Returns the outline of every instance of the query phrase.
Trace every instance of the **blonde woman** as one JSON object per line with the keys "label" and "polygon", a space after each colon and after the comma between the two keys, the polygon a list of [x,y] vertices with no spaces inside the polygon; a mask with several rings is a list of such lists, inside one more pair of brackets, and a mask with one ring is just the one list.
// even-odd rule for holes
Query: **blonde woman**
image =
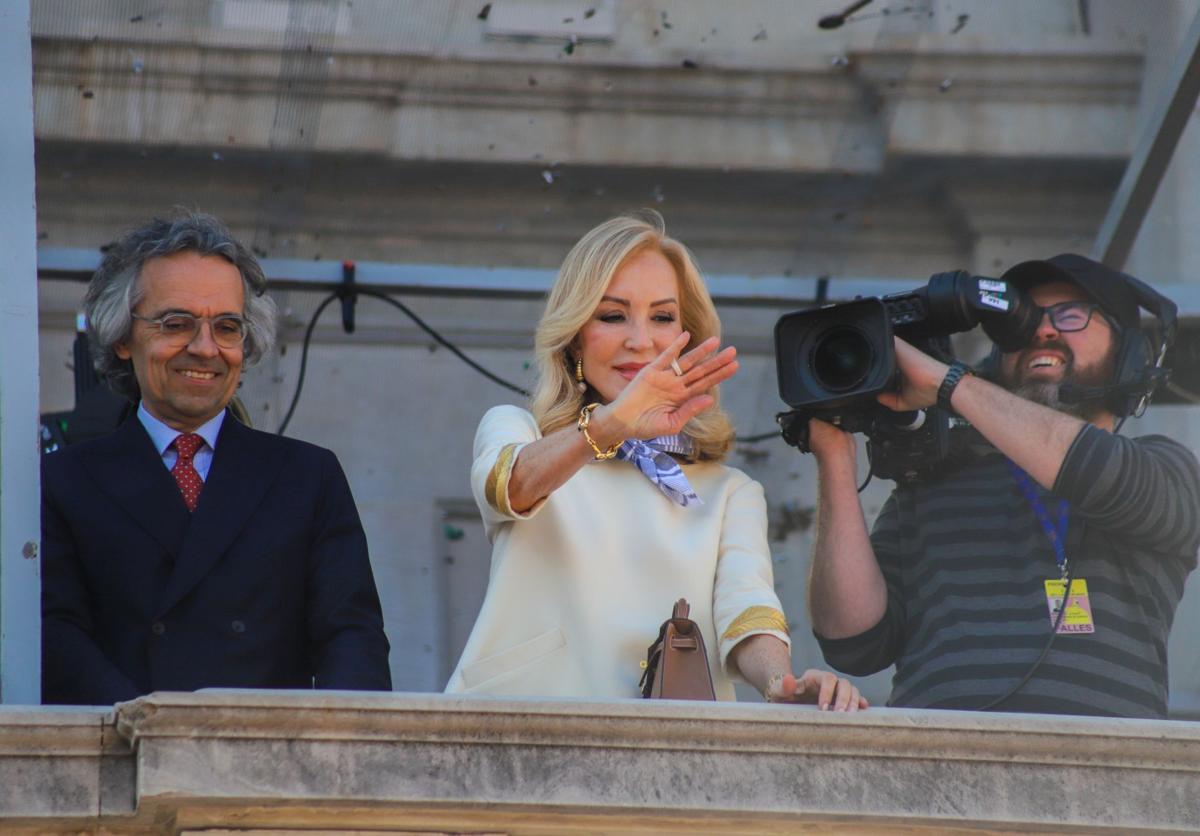
{"label": "blonde woman", "polygon": [[528,411],[512,406],[496,406],[483,417],[475,438],[472,486],[494,550],[486,600],[446,691],[485,694],[622,698],[638,696],[642,660],[677,598],[685,597],[704,634],[718,699],[734,699],[733,678],[741,676],[772,701],[813,702],[824,708],[853,711],[867,704],[848,681],[818,670],[792,675],[787,624],[774,591],[762,486],[722,462],[732,445],[733,429],[718,404],[717,385],[737,372],[736,349],[719,349],[719,317],[686,247],[666,236],[660,215],[650,213],[611,219],[587,233],[566,256],[537,330],[538,383]]}

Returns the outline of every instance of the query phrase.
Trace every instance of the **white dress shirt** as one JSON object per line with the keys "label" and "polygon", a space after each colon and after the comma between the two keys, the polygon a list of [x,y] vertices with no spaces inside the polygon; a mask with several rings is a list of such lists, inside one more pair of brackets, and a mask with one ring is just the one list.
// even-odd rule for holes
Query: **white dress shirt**
{"label": "white dress shirt", "polygon": [[[167,469],[172,470],[179,455],[172,445],[176,438],[183,433],[168,426],[149,412],[141,402],[137,412],[138,418],[145,428],[155,446]],[[206,481],[213,457],[215,446],[225,415],[225,410],[221,410],[218,414],[194,431],[204,439],[204,444],[198,449],[193,459],[193,465],[202,480]]]}

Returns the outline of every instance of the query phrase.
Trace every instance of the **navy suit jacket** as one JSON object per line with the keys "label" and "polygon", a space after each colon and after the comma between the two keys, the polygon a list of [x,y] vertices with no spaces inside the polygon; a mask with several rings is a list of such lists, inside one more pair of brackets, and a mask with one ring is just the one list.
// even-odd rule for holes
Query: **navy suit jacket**
{"label": "navy suit jacket", "polygon": [[201,687],[391,689],[387,641],[363,529],[344,473],[332,452],[306,443],[249,429],[227,414],[196,512],[189,513],[175,482],[137,417],[131,417],[115,433],[42,457],[43,702],[107,706],[155,690],[193,690]]}

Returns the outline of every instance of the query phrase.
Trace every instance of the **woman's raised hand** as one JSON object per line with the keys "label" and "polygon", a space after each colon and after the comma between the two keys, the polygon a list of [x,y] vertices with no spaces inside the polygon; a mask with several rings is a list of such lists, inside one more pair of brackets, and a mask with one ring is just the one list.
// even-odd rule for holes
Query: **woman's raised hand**
{"label": "woman's raised hand", "polygon": [[680,334],[660,355],[640,370],[609,407],[611,416],[624,430],[624,438],[647,439],[680,432],[686,423],[715,402],[708,390],[734,375],[738,368],[735,348],[731,346],[719,351],[719,338],[711,337],[686,354],[680,354],[691,337],[686,331]]}

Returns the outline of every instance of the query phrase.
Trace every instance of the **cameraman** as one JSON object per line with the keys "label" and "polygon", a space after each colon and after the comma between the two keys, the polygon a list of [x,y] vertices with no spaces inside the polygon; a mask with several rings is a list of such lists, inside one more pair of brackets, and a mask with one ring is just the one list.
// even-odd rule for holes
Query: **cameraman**
{"label": "cameraman", "polygon": [[[869,535],[856,490],[856,445],[852,436],[825,422],[811,421],[809,442],[819,469],[818,525],[808,588],[812,626],[829,665],[862,676],[896,664],[890,706],[1164,718],[1168,703],[1167,641],[1172,619],[1200,545],[1200,470],[1191,451],[1162,435],[1131,439],[1113,433],[1131,401],[1114,392],[1113,378],[1130,340],[1143,340],[1136,296],[1122,274],[1075,254],[1016,265],[1001,278],[1026,291],[1044,313],[1031,343],[1013,353],[992,352],[994,383],[943,363],[897,339],[900,389],[878,397],[893,410],[914,410],[940,403],[968,421],[979,435],[935,480],[896,486]],[[1058,602],[1070,576],[1069,608],[1059,617]]]}

